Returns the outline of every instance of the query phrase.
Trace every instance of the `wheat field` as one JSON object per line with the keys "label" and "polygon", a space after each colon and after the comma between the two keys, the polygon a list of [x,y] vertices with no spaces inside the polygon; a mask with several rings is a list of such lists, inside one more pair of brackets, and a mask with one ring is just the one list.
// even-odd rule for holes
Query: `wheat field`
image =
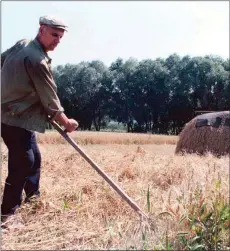
{"label": "wheat field", "polygon": [[[69,135],[73,137],[85,151],[115,183],[119,185],[151,218],[151,222],[142,221],[139,216],[102,178],[57,132],[48,132],[37,136],[42,155],[41,190],[41,199],[30,204],[23,204],[9,221],[7,228],[2,230],[1,246],[3,250],[83,250],[87,249],[100,250],[134,250],[141,249],[164,250],[168,240],[176,246],[176,234],[187,230],[185,225],[179,223],[181,217],[185,215],[190,204],[192,196],[198,191],[202,194],[203,198],[207,203],[211,203],[216,187],[217,181],[222,182],[219,191],[224,199],[228,201],[229,181],[229,157],[217,158],[210,154],[204,156],[192,155],[174,156],[177,138],[173,136],[100,132],[75,132]],[[1,190],[2,192],[7,172],[7,150],[3,142],[1,149],[2,156],[2,169]]]}

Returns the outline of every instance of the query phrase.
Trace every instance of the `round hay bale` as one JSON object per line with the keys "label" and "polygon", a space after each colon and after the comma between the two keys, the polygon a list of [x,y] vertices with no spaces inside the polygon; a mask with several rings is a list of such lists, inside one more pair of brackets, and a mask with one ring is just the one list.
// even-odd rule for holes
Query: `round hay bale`
{"label": "round hay bale", "polygon": [[175,152],[176,154],[191,153],[196,153],[202,155],[207,154],[205,153],[210,152],[216,156],[230,155],[230,111],[222,111],[220,112],[215,112],[203,114],[196,117],[186,124],[184,128],[179,135],[179,140],[178,140]]}

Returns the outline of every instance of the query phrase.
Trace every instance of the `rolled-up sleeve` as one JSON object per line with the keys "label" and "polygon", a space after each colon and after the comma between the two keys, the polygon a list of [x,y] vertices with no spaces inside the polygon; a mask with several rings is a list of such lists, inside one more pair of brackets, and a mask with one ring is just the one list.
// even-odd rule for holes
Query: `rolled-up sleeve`
{"label": "rolled-up sleeve", "polygon": [[41,62],[37,63],[33,65],[29,59],[28,56],[24,61],[25,67],[27,72],[39,98],[43,107],[47,113],[49,115],[51,120],[54,120],[56,116],[63,112],[64,108],[61,106],[60,101],[57,95],[57,87],[55,83],[51,72],[48,65],[44,60]]}

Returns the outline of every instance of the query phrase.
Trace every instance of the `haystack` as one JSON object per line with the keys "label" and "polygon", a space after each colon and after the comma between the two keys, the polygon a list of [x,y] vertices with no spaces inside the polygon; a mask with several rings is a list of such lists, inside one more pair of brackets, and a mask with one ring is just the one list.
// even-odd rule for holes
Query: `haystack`
{"label": "haystack", "polygon": [[230,111],[222,111],[220,112],[216,112],[208,113],[197,116],[185,125],[184,129],[181,131],[175,152],[176,154],[181,153],[196,153],[202,155],[207,154],[205,153],[210,152],[216,156],[230,155]]}

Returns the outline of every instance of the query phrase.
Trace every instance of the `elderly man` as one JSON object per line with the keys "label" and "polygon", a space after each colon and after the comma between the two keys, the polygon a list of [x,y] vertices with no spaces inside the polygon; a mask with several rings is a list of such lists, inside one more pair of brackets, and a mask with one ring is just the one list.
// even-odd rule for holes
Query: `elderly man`
{"label": "elderly man", "polygon": [[1,54],[1,136],[8,149],[8,175],[6,179],[1,208],[1,216],[14,214],[15,210],[21,205],[23,188],[26,195],[25,201],[30,201],[31,197],[39,197],[40,194],[39,187],[41,160],[41,155],[36,141],[35,132],[44,133],[48,120],[56,120],[65,127],[67,132],[72,132],[78,127],[78,123],[75,119],[70,119],[64,114],[64,110],[57,95],[57,87],[54,81],[51,70],[51,60],[46,52],[54,50],[60,42],[67,28],[63,22],[53,17],[45,16],[40,18],[40,27],[37,35],[34,40],[21,40],[8,50]]}

